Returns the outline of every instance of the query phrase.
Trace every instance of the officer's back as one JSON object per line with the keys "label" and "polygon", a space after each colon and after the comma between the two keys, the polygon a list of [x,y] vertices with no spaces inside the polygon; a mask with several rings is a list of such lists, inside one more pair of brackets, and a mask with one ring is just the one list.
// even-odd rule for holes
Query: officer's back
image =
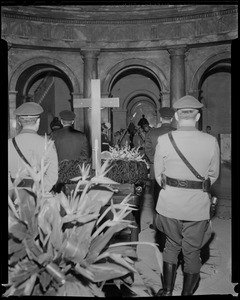
{"label": "officer's back", "polygon": [[[26,170],[26,162],[33,167],[36,167],[40,165],[40,161],[45,153],[45,139],[41,136],[37,134],[39,128],[40,122],[40,116],[43,112],[42,108],[39,104],[32,102],[26,102],[17,108],[15,112],[17,119],[22,128],[19,134],[13,139],[8,139],[8,169],[13,182],[18,175],[20,170]],[[44,190],[48,192],[56,182],[58,178],[58,163],[56,150],[54,145],[48,152],[45,158],[46,164],[49,163],[49,165],[44,175]],[[25,177],[29,178],[28,172],[24,171],[27,176]],[[25,179],[25,183],[27,182]]]}
{"label": "officer's back", "polygon": [[85,134],[73,128],[74,121],[75,117],[75,113],[70,111],[66,110],[59,113],[60,117],[63,128],[57,130],[52,133],[51,138],[54,140],[57,151],[59,163],[60,162],[65,159],[70,160],[74,160],[80,158],[89,158],[90,152],[90,148],[88,140]]}

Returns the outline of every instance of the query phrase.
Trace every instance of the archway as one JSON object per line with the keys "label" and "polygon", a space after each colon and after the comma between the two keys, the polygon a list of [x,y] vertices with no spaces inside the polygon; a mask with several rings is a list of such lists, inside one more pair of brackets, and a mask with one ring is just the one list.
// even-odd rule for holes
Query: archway
{"label": "archway", "polygon": [[18,80],[16,85],[16,89],[18,93],[16,97],[16,105],[17,107],[23,103],[23,102],[32,101],[39,103],[44,108],[44,112],[41,116],[41,120],[39,129],[38,133],[43,136],[45,133],[50,134],[51,131],[50,124],[54,117],[58,115],[61,110],[66,109],[73,110],[73,101],[72,96],[73,88],[69,79],[62,71],[57,68],[50,65],[42,64],[38,64],[25,70],[20,76]]}
{"label": "archway", "polygon": [[199,99],[204,105],[204,109],[202,110],[201,129],[205,132],[207,126],[211,126],[211,134],[215,136],[219,142],[221,163],[219,178],[212,187],[212,192],[222,201],[227,201],[231,199],[231,119],[231,61],[229,53],[220,53],[222,54],[215,55],[206,61],[199,69],[195,77],[193,82],[199,93],[198,94]]}
{"label": "archway", "polygon": [[48,58],[34,58],[19,65],[14,72],[10,80],[10,91],[16,91],[15,104],[16,107],[27,101],[34,101],[41,104],[44,108],[44,112],[41,116],[40,128],[39,129],[39,134],[50,133],[50,124],[54,116],[58,116],[59,112],[64,109],[68,109],[73,110],[73,94],[79,94],[79,87],[75,76],[67,66],[55,60],[53,66],[53,60]]}
{"label": "archway", "polygon": [[120,101],[120,107],[116,109],[113,109],[112,123],[114,132],[122,128],[127,128],[131,119],[136,125],[142,115],[142,111],[146,111],[145,115],[149,114],[149,118],[153,126],[157,125],[158,111],[161,105],[162,98],[161,97],[163,91],[167,94],[168,88],[166,77],[162,71],[155,65],[153,63],[143,59],[127,59],[115,65],[108,73],[105,79],[102,83],[102,91],[103,95],[111,95],[114,97],[119,97]]}

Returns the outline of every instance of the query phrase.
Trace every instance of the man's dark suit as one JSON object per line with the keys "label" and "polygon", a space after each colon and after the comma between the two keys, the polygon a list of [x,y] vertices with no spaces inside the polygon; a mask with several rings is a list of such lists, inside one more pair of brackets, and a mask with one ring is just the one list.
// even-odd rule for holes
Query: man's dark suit
{"label": "man's dark suit", "polygon": [[153,167],[154,156],[157,143],[158,137],[164,134],[170,132],[168,131],[176,130],[176,128],[172,127],[171,124],[167,123],[163,123],[160,128],[154,128],[150,130],[147,134],[145,138],[145,152],[149,159],[151,163],[150,168],[150,175],[151,179],[155,179]]}
{"label": "man's dark suit", "polygon": [[171,124],[167,123],[163,123],[160,128],[154,128],[150,130],[147,134],[145,138],[145,152],[148,157],[150,161],[150,177],[152,184],[154,203],[155,206],[156,204],[160,190],[161,189],[159,185],[156,181],[155,179],[153,163],[154,161],[154,156],[157,143],[158,139],[158,137],[169,132],[173,130],[176,130],[176,128],[172,127]]}
{"label": "man's dark suit", "polygon": [[80,158],[89,158],[90,154],[90,148],[88,140],[85,134],[72,128],[72,126],[66,126],[61,129],[56,130],[52,133],[51,137],[55,142],[56,149],[57,151],[59,164],[63,159],[74,160]]}

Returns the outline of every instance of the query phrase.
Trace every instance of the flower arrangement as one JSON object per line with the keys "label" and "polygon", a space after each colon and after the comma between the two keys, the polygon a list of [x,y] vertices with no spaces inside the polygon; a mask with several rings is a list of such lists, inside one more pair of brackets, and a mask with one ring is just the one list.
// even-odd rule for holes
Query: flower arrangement
{"label": "flower arrangement", "polygon": [[117,146],[113,147],[110,147],[110,151],[102,157],[109,159],[111,167],[107,175],[111,179],[119,183],[127,183],[140,185],[144,183],[148,178],[148,171],[149,167],[148,164],[144,158],[144,155],[140,155],[139,148],[131,148],[127,145],[121,147]]}
{"label": "flower arrangement", "polygon": [[[134,266],[134,262],[137,258],[134,246],[140,242],[116,243],[111,243],[112,237],[118,232],[133,225],[125,218],[134,208],[129,202],[130,196],[125,197],[120,204],[113,204],[112,200],[113,190],[112,185],[118,184],[107,177],[109,161],[105,161],[97,175],[90,178],[89,174],[90,166],[79,165],[81,176],[71,179],[78,184],[68,197],[62,192],[57,194],[47,193],[43,189],[44,172],[48,166],[43,155],[40,164],[41,168],[32,168],[26,164],[26,168],[34,182],[33,187],[29,189],[17,187],[17,183],[22,180],[22,172],[18,173],[16,180],[10,188],[15,193],[16,198],[8,196],[9,216],[9,237],[8,241],[9,251],[9,281],[6,285],[7,289],[3,296],[23,296],[27,295],[52,296],[93,296],[104,297],[103,287],[108,279],[119,280],[128,274],[132,274],[137,272]],[[143,243],[154,247],[161,271],[162,262],[160,253],[154,243]],[[112,205],[101,215],[101,208],[110,201]],[[132,290],[140,296],[149,296],[148,292]],[[104,216],[111,210],[113,217],[104,221]],[[52,143],[48,141],[47,148],[52,147]]]}

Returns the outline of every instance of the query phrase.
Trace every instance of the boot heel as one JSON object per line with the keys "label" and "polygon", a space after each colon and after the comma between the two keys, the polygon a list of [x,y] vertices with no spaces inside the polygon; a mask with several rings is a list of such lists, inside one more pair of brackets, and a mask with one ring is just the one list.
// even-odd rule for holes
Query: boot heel
{"label": "boot heel", "polygon": [[156,297],[167,296],[172,296],[172,294],[174,287],[176,276],[177,266],[178,265],[165,262],[163,262],[163,284],[163,288],[158,291],[156,295]]}
{"label": "boot heel", "polygon": [[184,278],[183,285],[182,296],[193,295],[195,287],[198,282],[200,278],[200,273],[191,274],[189,273],[184,273]]}

